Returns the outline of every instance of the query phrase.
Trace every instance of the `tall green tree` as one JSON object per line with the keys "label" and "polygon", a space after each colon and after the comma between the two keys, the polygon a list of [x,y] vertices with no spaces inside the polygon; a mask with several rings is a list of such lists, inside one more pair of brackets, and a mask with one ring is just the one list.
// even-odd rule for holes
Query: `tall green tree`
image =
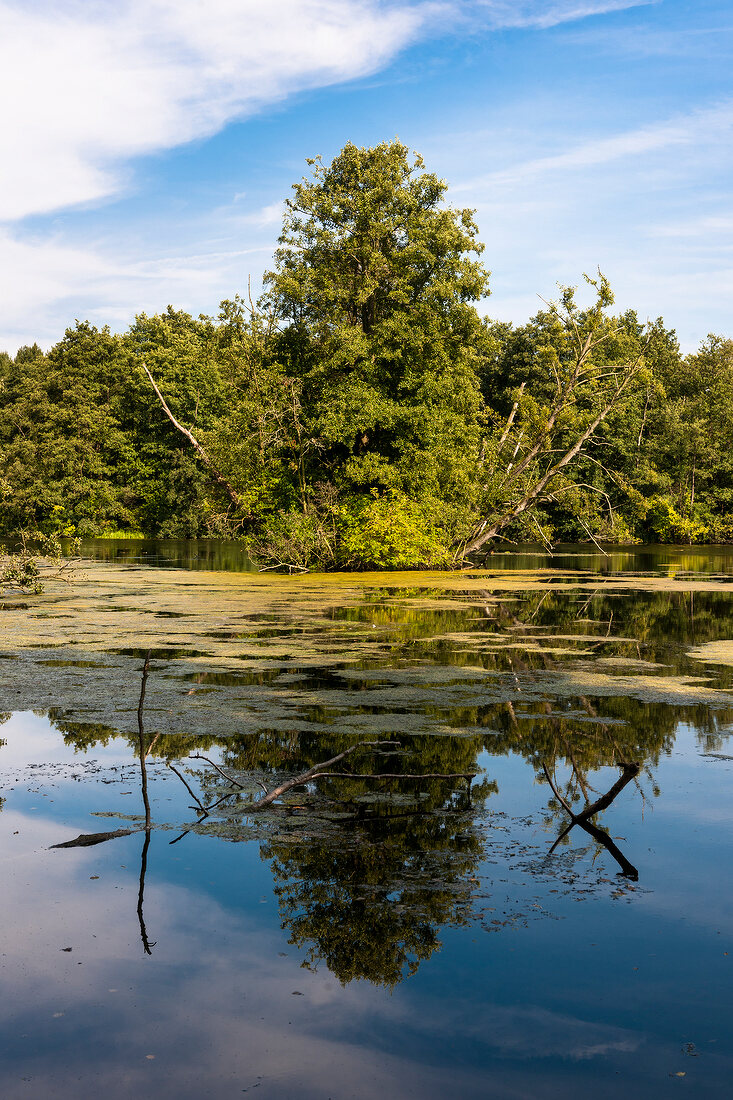
{"label": "tall green tree", "polygon": [[[338,499],[338,521],[341,531],[336,557],[349,564],[429,564],[447,559],[450,544],[473,516],[483,412],[476,368],[476,349],[483,326],[474,305],[488,293],[488,275],[477,259],[482,249],[471,210],[449,208],[444,202],[447,186],[395,140],[367,150],[348,144],[329,166],[318,157],[310,161],[312,176],[295,185],[286,209],[274,270],[267,275],[267,302],[281,323],[278,351],[289,375],[299,380],[303,413],[302,484],[331,486]],[[306,492],[300,506],[306,513],[314,500]]]}
{"label": "tall green tree", "polygon": [[112,411],[122,380],[120,340],[105,328],[100,330],[87,322],[76,323],[46,357],[37,346],[21,349],[12,367],[5,370],[4,413],[0,426],[0,452],[2,459],[3,525],[7,531],[38,530],[48,533],[90,533],[131,522],[131,514],[116,486],[116,472],[122,465],[126,442]]}

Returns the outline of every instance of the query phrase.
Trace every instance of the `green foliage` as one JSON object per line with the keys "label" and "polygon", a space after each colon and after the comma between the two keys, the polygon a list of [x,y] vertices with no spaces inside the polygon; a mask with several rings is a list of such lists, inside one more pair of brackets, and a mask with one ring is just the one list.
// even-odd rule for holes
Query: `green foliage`
{"label": "green foliage", "polygon": [[340,564],[347,568],[404,569],[423,567],[441,568],[451,563],[453,556],[450,546],[446,544],[445,531],[436,519],[441,510],[440,501],[413,501],[399,490],[389,489],[381,494],[374,488],[369,497],[358,497],[353,500],[351,509],[344,507],[341,513],[341,531],[339,543]]}
{"label": "green foliage", "polygon": [[[476,308],[489,292],[473,211],[446,205],[447,186],[397,140],[364,149],[348,143],[330,165],[316,157],[286,203],[283,230],[260,304],[239,296],[222,302],[217,318],[195,317],[171,307],[157,316],[141,314],[123,337],[78,321],[46,355],[36,343],[0,360],[0,536],[33,529],[51,536],[240,536],[263,566],[297,569],[446,567],[498,540],[733,541],[733,341],[710,335],[695,355],[681,356],[675,333],[660,320],[643,326],[633,311],[612,315],[613,294],[603,275],[588,280],[594,297],[583,306],[571,287],[523,326],[485,321]],[[151,386],[142,364],[151,372],[168,412]]]}
{"label": "green foliage", "polygon": [[[411,162],[406,147],[395,141],[364,150],[348,144],[330,166],[310,160],[314,175],[294,187],[294,197],[288,201],[275,270],[267,275],[269,306],[284,325],[278,336],[278,353],[300,385],[302,442],[295,462],[304,507],[307,485],[329,483],[354,515],[379,526],[377,498],[397,502],[410,498],[417,513],[427,514],[437,499],[446,527],[438,541],[449,543],[456,527],[473,513],[476,500],[476,474],[484,417],[476,370],[477,352],[474,343],[484,329],[473,304],[487,293],[487,274],[474,258],[481,250],[471,212],[443,206],[446,184],[424,170],[419,156]],[[423,558],[424,550],[417,548],[369,553],[358,561],[379,560],[384,567]],[[348,558],[357,553],[352,520],[346,520]],[[403,509],[401,524],[414,522]]]}
{"label": "green foliage", "polygon": [[29,594],[40,595],[44,590],[43,577],[66,575],[66,579],[71,579],[72,575],[68,570],[72,563],[70,555],[78,553],[79,547],[78,540],[72,540],[67,546],[63,546],[57,534],[47,535],[41,532],[28,533],[23,531],[18,546],[10,550],[0,544],[0,594],[4,591],[18,591]]}

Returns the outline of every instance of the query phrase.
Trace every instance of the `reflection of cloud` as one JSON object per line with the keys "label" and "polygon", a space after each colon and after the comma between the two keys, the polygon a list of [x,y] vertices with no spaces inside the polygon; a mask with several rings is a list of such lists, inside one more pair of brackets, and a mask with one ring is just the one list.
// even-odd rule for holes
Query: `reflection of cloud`
{"label": "reflection of cloud", "polygon": [[[167,849],[165,835],[152,835],[145,912],[149,933],[157,943],[152,958],[142,956],[135,911],[140,835],[112,841],[101,850],[46,851],[44,846],[58,838],[59,822],[13,811],[3,815],[3,829],[18,830],[21,860],[5,866],[2,911],[4,939],[2,1018],[6,1041],[1,1092],[9,1100],[28,1096],[28,1077],[36,1094],[67,1100],[103,1096],[112,1100],[159,1093],[183,1098],[231,1094],[260,1082],[273,1097],[359,1096],[361,1100],[385,1097],[485,1097],[487,1080],[477,1067],[493,1057],[522,1060],[555,1056],[576,1060],[637,1049],[638,1040],[632,1033],[540,1009],[457,1003],[405,984],[390,994],[359,981],[343,989],[324,967],[316,973],[300,970],[298,957],[254,897],[246,911],[225,907],[202,890],[160,882],[160,866],[177,852],[183,865],[201,855],[185,848]],[[523,1069],[505,1066],[492,1085],[492,1098],[528,1095]],[[236,858],[241,873],[257,881],[247,859],[257,860],[255,847],[225,846],[227,878]],[[458,1034],[478,1053],[464,1066],[443,1053]],[[32,1047],[14,1048],[16,1033],[32,1035]],[[210,845],[210,839],[189,837],[185,844]],[[212,861],[207,876],[221,872]],[[404,1036],[398,1048],[391,1037]]]}
{"label": "reflection of cloud", "polygon": [[629,1053],[638,1049],[643,1040],[639,1034],[624,1028],[590,1022],[579,1018],[533,1006],[521,1007],[485,1005],[468,1007],[460,1019],[445,1022],[448,1029],[483,1040],[491,1048],[504,1056],[543,1058],[561,1058],[573,1061],[582,1061],[616,1052]]}

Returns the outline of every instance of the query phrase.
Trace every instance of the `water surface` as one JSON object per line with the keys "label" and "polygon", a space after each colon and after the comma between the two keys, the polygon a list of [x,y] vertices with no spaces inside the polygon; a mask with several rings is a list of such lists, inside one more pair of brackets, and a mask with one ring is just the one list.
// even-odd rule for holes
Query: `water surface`
{"label": "water surface", "polygon": [[[618,580],[564,564],[527,587],[487,574],[440,584],[432,577],[303,581],[250,578],[188,585],[182,572],[164,582],[138,567],[90,574],[82,586],[50,592],[30,608],[7,611],[0,664],[2,923],[2,1096],[233,1097],[255,1088],[261,1097],[542,1097],[727,1095],[733,1069],[733,930],[731,918],[733,667],[698,655],[733,638],[733,604],[727,583],[668,586],[642,550],[637,561],[638,588],[627,584],[634,562],[618,563]],[[345,773],[294,788],[263,812],[246,809],[263,791],[367,740],[329,770]],[[138,715],[144,656],[151,651],[142,718],[151,829],[144,830]],[[52,848],[79,834],[132,830],[90,847]],[[717,551],[683,569],[707,577],[726,572]]]}

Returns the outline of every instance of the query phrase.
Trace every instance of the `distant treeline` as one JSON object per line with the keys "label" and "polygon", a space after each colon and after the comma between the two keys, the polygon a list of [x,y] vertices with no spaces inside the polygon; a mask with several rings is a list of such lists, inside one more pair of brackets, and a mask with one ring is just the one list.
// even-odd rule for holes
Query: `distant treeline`
{"label": "distant treeline", "polygon": [[366,150],[348,145],[330,166],[311,160],[312,175],[295,186],[263,298],[256,304],[239,297],[222,303],[218,317],[194,317],[171,308],[157,316],[140,315],[122,336],[78,321],[47,354],[36,345],[0,358],[0,536],[36,531],[87,536],[126,532],[165,537],[235,536],[263,563],[297,568],[446,566],[488,549],[497,539],[698,542],[733,542],[733,341],[711,335],[694,355],[682,356],[674,332],[660,320],[644,327],[632,311],[613,317],[611,291],[602,275],[591,281],[595,301],[581,308],[570,291],[520,327],[485,319],[475,306],[489,291],[472,211],[448,209],[442,202],[446,187],[397,141]]}

